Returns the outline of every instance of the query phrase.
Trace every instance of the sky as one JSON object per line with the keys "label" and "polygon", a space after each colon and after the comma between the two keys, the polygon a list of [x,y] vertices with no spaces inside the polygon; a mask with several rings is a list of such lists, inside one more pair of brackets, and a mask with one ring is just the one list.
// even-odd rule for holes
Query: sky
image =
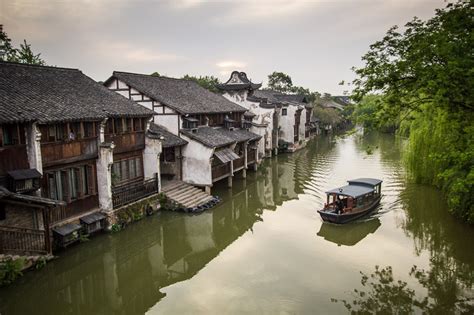
{"label": "sky", "polygon": [[415,16],[426,19],[434,15],[434,10],[446,6],[445,0],[362,0],[358,1],[340,0],[287,1],[281,0],[243,0],[235,1],[183,0],[169,1],[147,0],[0,0],[0,22],[16,47],[25,38],[49,65],[79,69],[87,75],[98,81],[106,80],[114,70],[149,74],[156,71],[169,77],[181,77],[186,74],[195,75],[213,75],[225,82],[233,70],[245,71],[252,81],[266,84],[267,76],[275,70],[290,74],[294,84],[315,91],[340,95],[351,87],[338,85],[343,80],[349,82],[355,77],[350,68],[362,66],[361,56],[368,51],[369,45],[382,38],[388,28],[394,25],[403,25]]}

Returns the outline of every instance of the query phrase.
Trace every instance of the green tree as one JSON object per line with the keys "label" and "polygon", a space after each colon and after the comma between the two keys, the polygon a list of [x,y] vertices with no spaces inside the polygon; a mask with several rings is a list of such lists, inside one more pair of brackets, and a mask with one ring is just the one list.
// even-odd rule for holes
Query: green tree
{"label": "green tree", "polygon": [[0,32],[0,42],[4,43],[0,49],[2,50],[3,60],[11,62],[15,62],[28,64],[45,65],[45,61],[40,57],[40,54],[34,54],[31,48],[31,45],[26,42],[25,39],[19,48],[14,48],[11,43],[11,40],[8,36],[6,32],[4,32],[2,28]]}
{"label": "green tree", "polygon": [[161,76],[159,72],[155,71],[156,72],[151,73],[151,76],[160,77]]}
{"label": "green tree", "polygon": [[212,92],[216,93],[220,93],[219,89],[217,89],[217,85],[221,83],[217,77],[211,76],[201,76],[197,77],[195,76],[191,76],[186,74],[183,78],[184,79],[195,81],[197,83],[202,87]]}
{"label": "green tree", "polygon": [[435,16],[427,21],[422,21],[417,18],[406,24],[403,32],[399,32],[396,26],[390,28],[383,39],[371,45],[369,51],[362,58],[365,62],[365,66],[355,70],[358,77],[353,82],[355,86],[354,97],[356,101],[361,101],[363,97],[375,92],[383,94],[382,101],[375,114],[381,120],[397,120],[402,127],[409,132],[409,144],[406,155],[408,170],[416,181],[435,185],[446,192],[451,212],[474,224],[474,51],[473,47],[474,13],[472,1],[460,1],[446,5],[445,9],[436,10]]}
{"label": "green tree", "polygon": [[293,85],[291,77],[287,74],[280,72],[274,71],[272,74],[268,75],[268,87],[273,90],[285,93],[291,92]]}

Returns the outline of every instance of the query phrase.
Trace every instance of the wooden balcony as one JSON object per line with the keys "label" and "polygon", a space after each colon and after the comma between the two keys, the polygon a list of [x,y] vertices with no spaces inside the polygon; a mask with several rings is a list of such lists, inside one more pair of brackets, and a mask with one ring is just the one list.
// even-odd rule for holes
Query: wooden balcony
{"label": "wooden balcony", "polygon": [[52,165],[69,163],[88,159],[97,158],[98,150],[98,139],[94,137],[95,138],[80,139],[67,142],[61,142],[41,143],[41,149],[43,166],[47,167]]}
{"label": "wooden balcony", "polygon": [[243,156],[233,161],[233,168],[234,172],[244,168],[245,161],[245,157]]}
{"label": "wooden balcony", "polygon": [[13,227],[4,226],[0,226],[0,253],[9,254],[31,255],[32,254],[51,254],[50,242],[46,242],[48,233],[47,235],[46,231],[33,229]]}
{"label": "wooden balcony", "polygon": [[139,200],[146,197],[150,196],[159,192],[158,177],[156,173],[154,178],[129,183],[112,188],[112,200],[114,209]]}
{"label": "wooden balcony", "polygon": [[138,131],[136,132],[132,132],[120,134],[113,135],[111,134],[105,135],[105,142],[114,142],[115,146],[114,153],[120,153],[129,151],[140,150],[145,147],[145,133],[142,131]]}
{"label": "wooden balcony", "polygon": [[229,163],[221,164],[213,166],[212,167],[212,181],[214,182],[226,177],[230,175],[230,161]]}
{"label": "wooden balcony", "polygon": [[8,171],[23,169],[28,169],[29,167],[28,159],[27,155],[26,146],[24,145],[15,145],[13,146],[8,146],[0,147],[0,175],[4,175]]}
{"label": "wooden balcony", "polygon": [[247,155],[247,164],[252,164],[256,162],[257,158],[257,149],[249,149]]}
{"label": "wooden balcony", "polygon": [[65,206],[56,207],[49,212],[49,221],[51,225],[63,221],[79,216],[99,207],[98,197],[97,195],[93,195],[80,198],[69,203]]}

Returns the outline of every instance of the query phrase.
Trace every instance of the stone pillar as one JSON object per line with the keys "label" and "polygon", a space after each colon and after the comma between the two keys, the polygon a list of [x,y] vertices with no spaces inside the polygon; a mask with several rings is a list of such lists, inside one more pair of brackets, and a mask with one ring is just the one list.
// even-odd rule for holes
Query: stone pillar
{"label": "stone pillar", "polygon": [[113,150],[115,146],[113,143],[105,144],[107,143],[103,143],[99,145],[99,150],[98,159],[96,164],[97,172],[97,182],[98,186],[97,188],[99,199],[99,206],[102,211],[113,211],[112,194],[112,173],[111,168],[113,164]]}
{"label": "stone pillar", "polygon": [[242,173],[242,178],[244,178],[244,179],[247,177],[246,174],[247,176],[246,171],[248,169],[245,168],[243,168]]}
{"label": "stone pillar", "polygon": [[208,193],[206,194],[211,195],[211,186],[205,186],[205,193]]}
{"label": "stone pillar", "polygon": [[[40,131],[36,122],[31,124],[26,127],[25,134],[27,154],[30,169],[34,169],[38,170],[43,175],[42,157],[41,152],[41,135]],[[34,192],[35,195],[41,196],[41,188]]]}
{"label": "stone pillar", "polygon": [[144,178],[149,179],[157,177],[158,183],[159,191],[161,191],[160,173],[160,155],[162,151],[162,145],[160,140],[158,139],[149,138],[147,135],[145,138],[145,148],[143,152],[143,160]]}
{"label": "stone pillar", "polygon": [[229,176],[228,179],[227,183],[228,181],[228,188],[232,188],[233,180],[232,176]]}

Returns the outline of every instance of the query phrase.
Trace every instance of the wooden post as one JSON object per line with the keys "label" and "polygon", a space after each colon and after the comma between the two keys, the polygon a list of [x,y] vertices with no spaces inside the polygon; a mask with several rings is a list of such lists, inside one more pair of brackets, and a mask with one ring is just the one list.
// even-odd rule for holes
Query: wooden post
{"label": "wooden post", "polygon": [[44,207],[42,208],[43,220],[44,230],[45,246],[45,250],[46,250],[48,254],[52,254],[52,250],[50,234],[50,230],[49,213],[50,209],[46,207]]}

